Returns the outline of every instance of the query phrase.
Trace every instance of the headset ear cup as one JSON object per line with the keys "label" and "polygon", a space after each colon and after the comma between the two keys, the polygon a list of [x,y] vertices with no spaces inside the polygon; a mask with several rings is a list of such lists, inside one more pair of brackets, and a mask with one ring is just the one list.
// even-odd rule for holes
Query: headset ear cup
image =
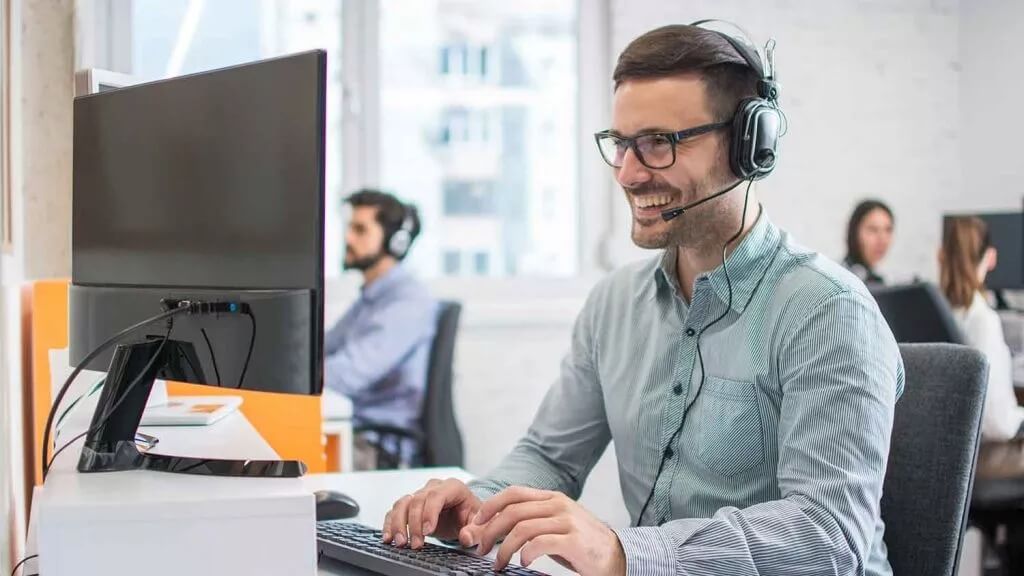
{"label": "headset ear cup", "polygon": [[411,245],[411,234],[403,228],[398,230],[393,234],[388,243],[388,252],[394,257],[400,260],[404,258]]}
{"label": "headset ear cup", "polygon": [[735,176],[741,180],[749,179],[752,174],[750,163],[743,160],[749,156],[751,135],[749,133],[750,117],[750,111],[757,101],[756,99],[746,99],[741,101],[733,118],[730,136],[730,166]]}
{"label": "headset ear cup", "polygon": [[735,175],[742,180],[764,178],[772,172],[777,161],[777,150],[781,127],[781,116],[778,110],[766,100],[759,98],[750,98],[742,101],[734,117],[731,135],[730,154],[730,165]]}

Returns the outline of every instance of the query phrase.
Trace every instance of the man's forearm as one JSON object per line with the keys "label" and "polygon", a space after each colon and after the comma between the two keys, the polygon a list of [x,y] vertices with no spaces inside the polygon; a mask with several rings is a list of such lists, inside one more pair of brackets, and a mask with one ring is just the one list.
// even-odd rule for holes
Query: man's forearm
{"label": "man's forearm", "polygon": [[713,518],[676,520],[657,527],[626,528],[617,531],[627,561],[627,574],[648,576],[685,574],[694,576],[720,574],[743,576],[783,576],[793,574],[832,576],[858,574],[864,565],[866,550],[857,550],[835,518],[825,510],[805,497],[799,495],[785,499],[762,503],[745,509],[723,508]]}

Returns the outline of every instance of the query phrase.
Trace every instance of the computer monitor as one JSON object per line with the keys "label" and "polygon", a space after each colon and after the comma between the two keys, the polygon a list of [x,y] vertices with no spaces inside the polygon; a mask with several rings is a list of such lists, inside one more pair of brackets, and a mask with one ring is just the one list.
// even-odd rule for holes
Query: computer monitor
{"label": "computer monitor", "polygon": [[[134,382],[160,377],[228,388],[300,394],[320,394],[322,383],[325,86],[326,53],[316,51],[82,96],[74,101],[72,280],[70,291],[70,359],[74,366],[110,371],[78,469],[84,471],[153,468],[211,474],[294,475],[304,467],[271,462],[245,467],[242,462],[149,459],[134,452],[134,435],[150,386]],[[164,321],[129,335],[117,349],[89,357],[105,340],[138,322],[183,305],[191,302],[190,312],[175,315],[169,338]]]}
{"label": "computer monitor", "polygon": [[[996,248],[998,254],[997,265],[986,277],[986,286],[993,291],[1024,289],[1024,212],[1006,212],[1004,213],[986,213],[959,215],[956,216],[976,216],[986,223],[991,245]],[[949,214],[946,219],[954,216]]]}

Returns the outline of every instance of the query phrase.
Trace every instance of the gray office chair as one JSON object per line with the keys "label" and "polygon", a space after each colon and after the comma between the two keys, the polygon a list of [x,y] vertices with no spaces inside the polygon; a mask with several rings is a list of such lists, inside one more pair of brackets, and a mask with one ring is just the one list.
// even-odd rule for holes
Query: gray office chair
{"label": "gray office chair", "polygon": [[[402,466],[449,466],[462,467],[464,459],[463,440],[455,417],[453,395],[453,372],[454,352],[462,304],[452,301],[441,301],[439,305],[436,331],[430,350],[425,396],[421,416],[422,433],[384,425],[368,424],[357,428],[354,433],[371,433],[377,456],[377,467],[381,469],[396,468]],[[411,462],[403,461],[399,447],[402,441],[415,441],[419,447],[417,457]]]}
{"label": "gray office chair", "polygon": [[[871,291],[898,342],[946,342],[960,344],[966,342],[954,319],[949,304],[934,285],[922,282],[907,285],[886,287],[873,287]],[[1024,573],[1024,550],[1014,543],[1002,544],[997,536],[1001,526],[1011,528],[1011,536],[1016,542],[1024,537],[1024,481],[1016,478],[1002,480],[986,479],[975,479],[968,522],[983,531],[987,543],[999,558],[1004,567]]]}
{"label": "gray office chair", "polygon": [[886,525],[885,538],[894,574],[901,576],[955,576],[965,533],[980,434],[980,426],[988,375],[988,362],[981,353],[964,345],[932,344],[900,344],[906,372],[906,387],[903,395],[896,405],[890,452],[881,503],[881,515]]}
{"label": "gray office chair", "polygon": [[916,342],[942,342],[958,344],[965,343],[962,333],[954,318],[948,302],[934,284],[923,282],[916,282],[911,284],[888,286],[870,286],[870,290],[898,342],[903,343]]}

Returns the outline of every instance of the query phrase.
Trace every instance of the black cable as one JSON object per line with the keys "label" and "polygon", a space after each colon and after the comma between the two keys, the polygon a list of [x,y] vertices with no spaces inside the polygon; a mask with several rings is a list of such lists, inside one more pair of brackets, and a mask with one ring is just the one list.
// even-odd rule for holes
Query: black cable
{"label": "black cable", "polygon": [[668,458],[668,451],[674,443],[676,438],[682,431],[689,408],[694,404],[703,388],[705,377],[705,372],[700,345],[700,339],[704,332],[725,318],[732,308],[733,300],[733,291],[726,258],[729,245],[736,241],[744,231],[749,200],[749,194],[754,180],[750,179],[747,184],[740,226],[738,230],[722,247],[722,265],[728,288],[728,301],[725,310],[711,322],[700,329],[696,335],[696,348],[701,374],[699,386],[693,400],[685,407],[679,425],[670,438],[666,446],[662,451],[661,460],[650,491],[637,518],[636,526],[639,527],[655,492],[657,484]]}
{"label": "black cable", "polygon": [[[215,355],[213,350],[212,345],[205,329],[206,328],[201,328],[201,333],[206,343],[210,355],[216,378],[218,387],[222,385],[221,379]],[[193,372],[195,369],[193,366]]]}
{"label": "black cable", "polygon": [[160,360],[162,352],[169,339],[173,326],[170,326],[163,338],[154,355],[136,377],[125,389],[118,400],[103,414],[98,422],[87,430],[77,435],[56,451],[48,463],[44,466],[43,475],[43,480],[45,481],[48,471],[59,454],[83,437],[96,431],[102,428],[126,399],[127,399],[131,392],[146,376],[158,360]]}
{"label": "black cable", "polygon": [[251,323],[251,335],[247,355],[240,375],[239,382],[236,388],[241,389],[243,385],[244,381],[251,358],[254,346],[256,331],[256,321],[253,313],[247,309],[244,313],[249,319]]}
{"label": "black cable", "polygon": [[111,346],[126,336],[138,330],[165,319],[169,319],[176,315],[191,311],[189,306],[180,306],[140,322],[121,331],[104,342],[85,357],[72,372],[65,381],[58,393],[49,411],[44,431],[41,460],[43,468],[43,475],[44,481],[48,471],[50,434],[56,412],[74,380],[89,363]]}
{"label": "black cable", "polygon": [[29,556],[28,556],[23,559],[15,565],[11,572],[11,576],[14,576],[18,570],[20,568],[27,562],[33,559],[38,558],[38,554],[34,554]]}

